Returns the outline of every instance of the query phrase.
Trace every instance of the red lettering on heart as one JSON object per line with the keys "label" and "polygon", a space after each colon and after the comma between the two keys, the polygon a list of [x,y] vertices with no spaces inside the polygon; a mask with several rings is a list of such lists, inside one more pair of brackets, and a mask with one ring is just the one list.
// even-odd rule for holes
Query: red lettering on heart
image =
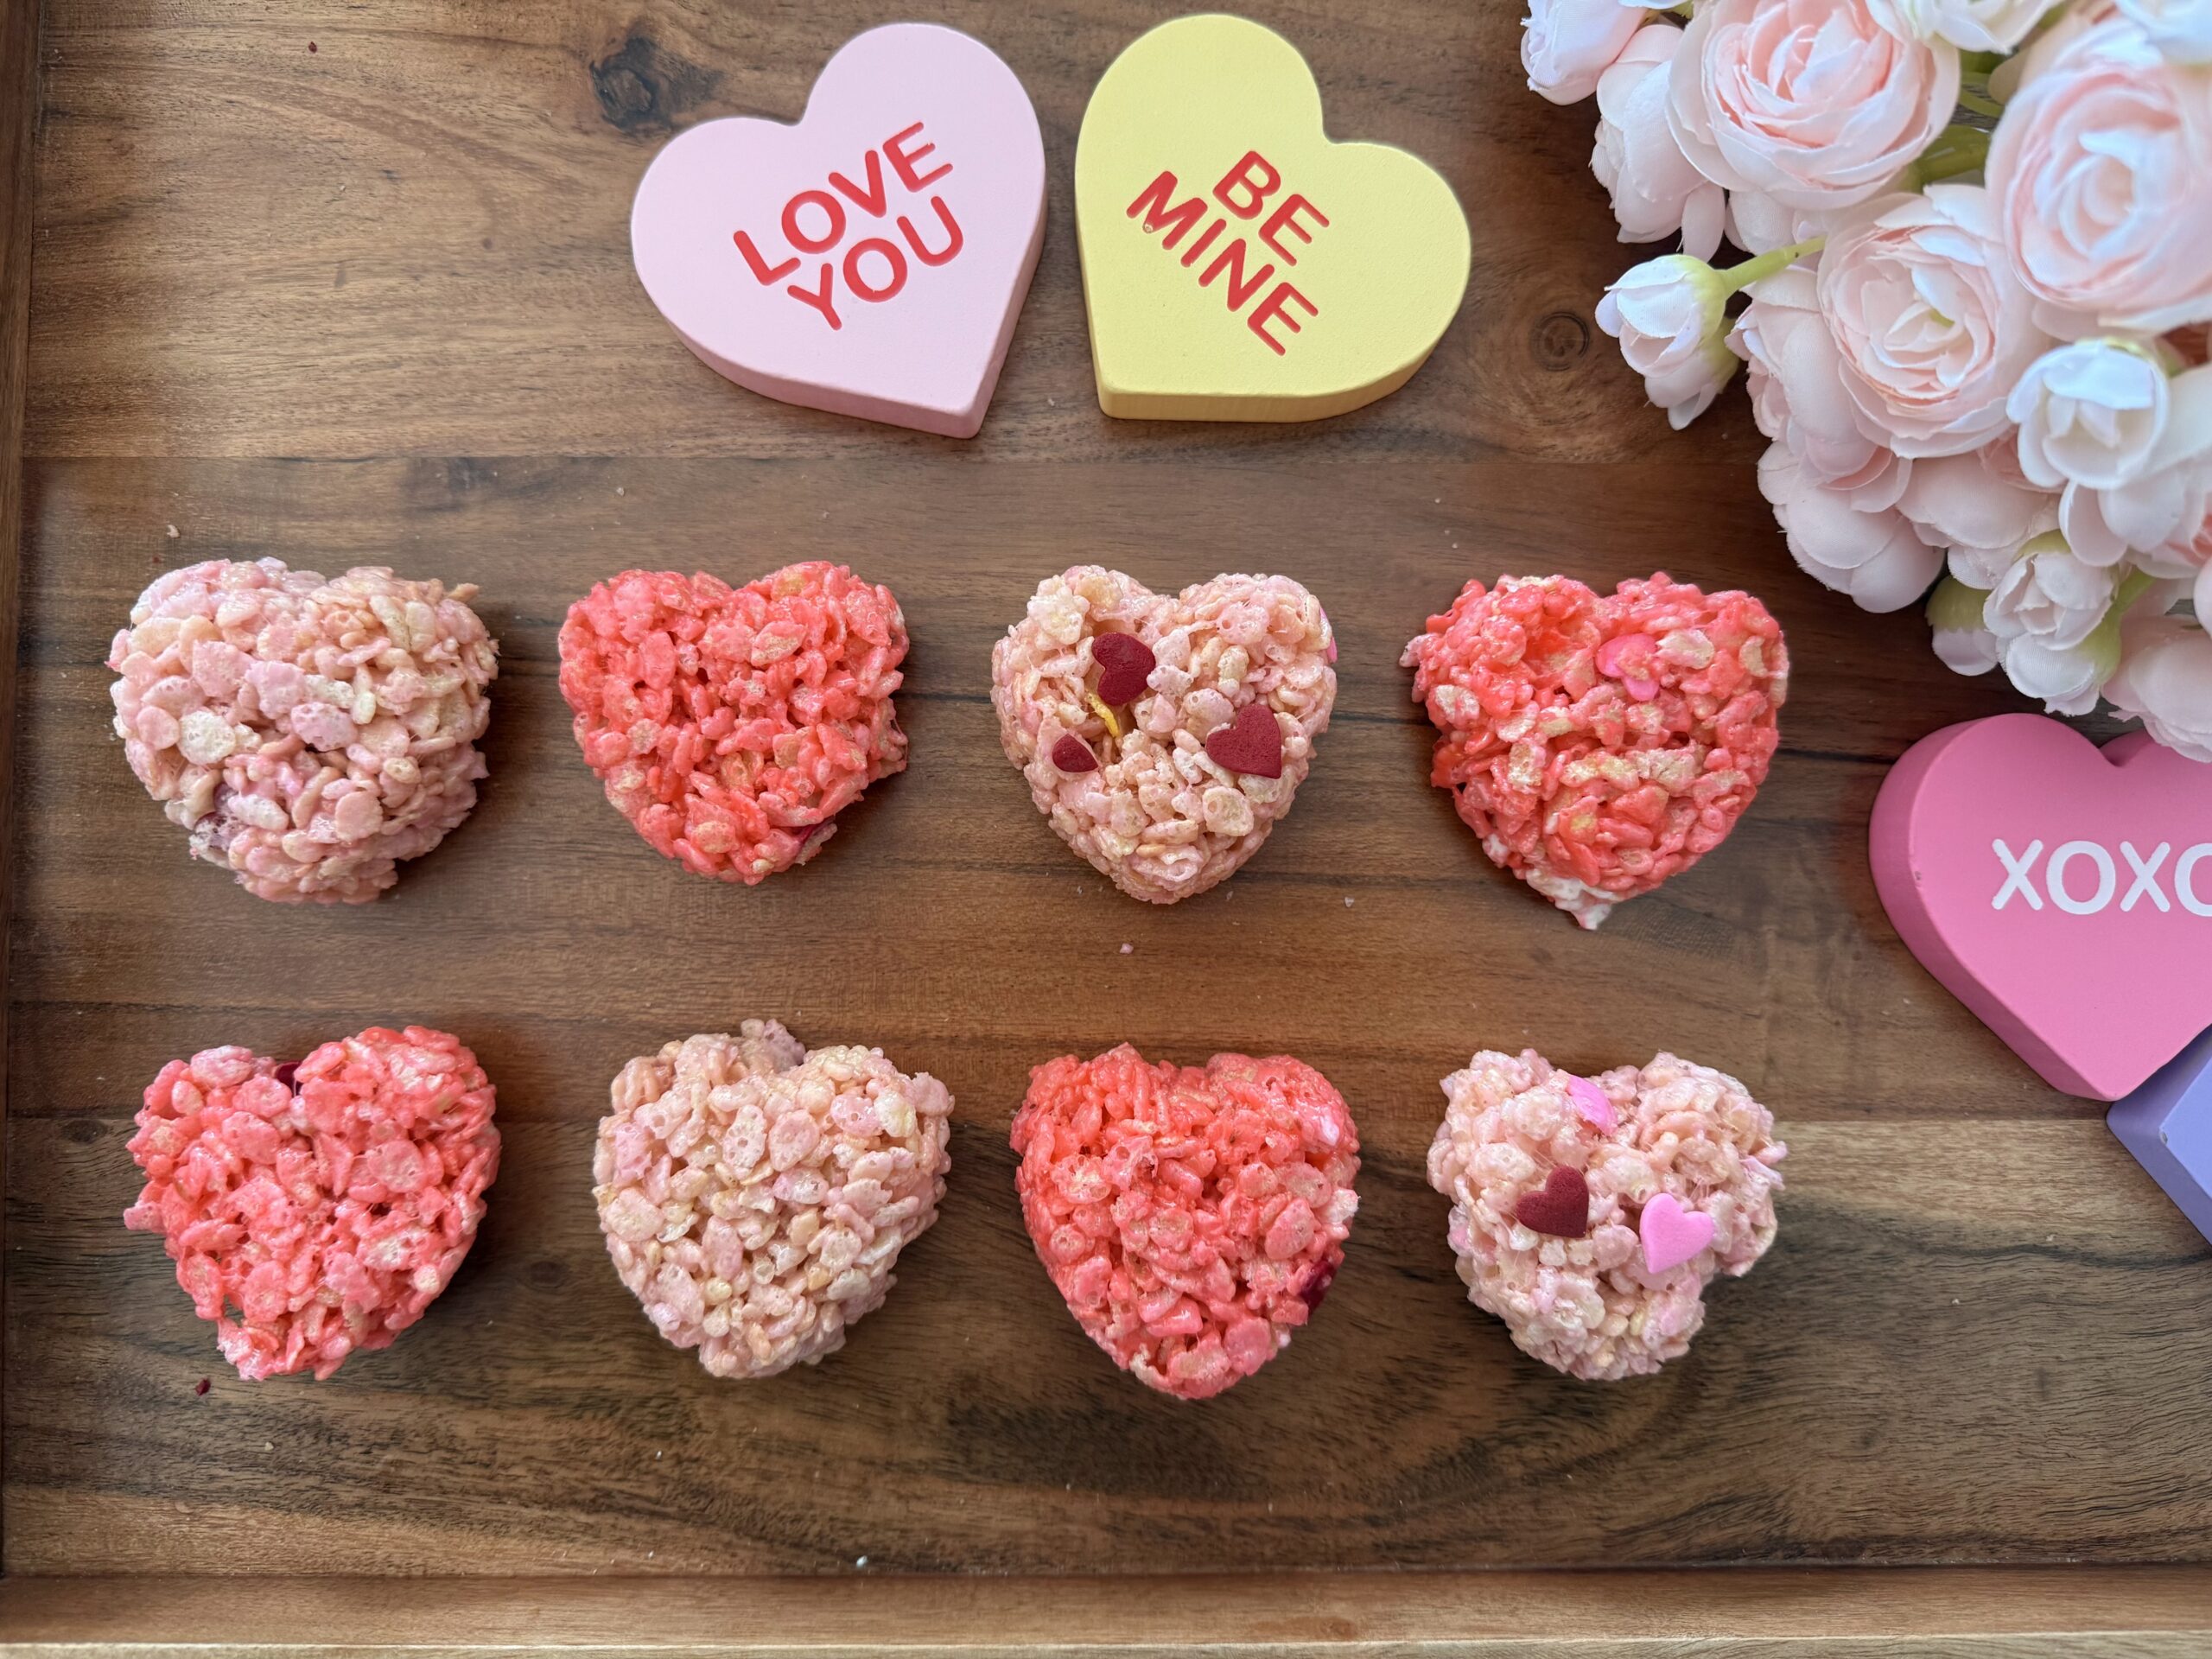
{"label": "red lettering on heart", "polygon": [[1144,692],[1157,661],[1154,652],[1133,633],[1109,632],[1096,636],[1092,642],[1092,658],[1102,671],[1096,691],[1102,702],[1116,707],[1131,702]]}
{"label": "red lettering on heart", "polygon": [[1266,705],[1255,702],[1239,709],[1230,725],[1217,728],[1204,740],[1207,755],[1228,771],[1268,778],[1281,776],[1283,748],[1281,732],[1274,715]]}
{"label": "red lettering on heart", "polygon": [[1580,1171],[1559,1166],[1551,1171],[1543,1188],[1523,1194],[1516,1206],[1515,1219],[1534,1232],[1565,1238],[1579,1238],[1586,1235],[1589,1226],[1589,1198],[1586,1179]]}
{"label": "red lettering on heart", "polygon": [[[1268,328],[1271,323],[1291,334],[1302,332],[1301,323],[1287,308],[1295,304],[1309,317],[1319,315],[1318,306],[1288,280],[1267,286],[1278,267],[1249,253],[1246,240],[1241,235],[1229,241],[1198,276],[1200,287],[1210,287],[1226,272],[1223,290],[1229,312],[1241,313],[1256,293],[1266,292],[1244,318],[1247,328],[1279,357],[1287,354],[1283,339]],[[1256,218],[1284,183],[1280,171],[1256,150],[1250,150],[1215,184],[1210,194],[1222,208],[1181,255],[1179,264],[1192,268],[1235,219],[1248,221]],[[1173,169],[1162,169],[1128,207],[1127,217],[1141,219],[1146,234],[1161,234],[1161,247],[1172,251],[1210,214],[1206,196],[1198,194],[1177,202],[1178,177]],[[1274,209],[1256,233],[1261,243],[1288,265],[1299,261],[1281,240],[1285,232],[1310,245],[1313,231],[1298,219],[1303,213],[1316,228],[1325,228],[1331,220],[1304,195],[1292,192]],[[1248,257],[1257,269],[1248,273]]]}
{"label": "red lettering on heart", "polygon": [[1099,762],[1088,745],[1079,737],[1072,734],[1063,734],[1054,746],[1051,756],[1052,765],[1061,772],[1072,775],[1090,772],[1098,769]]}

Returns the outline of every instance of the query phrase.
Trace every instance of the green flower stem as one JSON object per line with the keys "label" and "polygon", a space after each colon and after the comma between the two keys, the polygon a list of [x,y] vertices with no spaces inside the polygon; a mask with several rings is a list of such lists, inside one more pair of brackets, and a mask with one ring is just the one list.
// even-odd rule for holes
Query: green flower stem
{"label": "green flower stem", "polygon": [[1932,627],[1943,630],[1974,630],[1983,625],[1986,592],[1969,586],[1948,574],[1942,578],[1929,598],[1926,607],[1927,619]]}
{"label": "green flower stem", "polygon": [[1773,250],[1716,273],[1726,281],[1725,293],[1732,294],[1796,264],[1798,260],[1821,251],[1827,239],[1825,234]]}
{"label": "green flower stem", "polygon": [[1980,128],[1955,124],[1947,128],[1922,156],[1908,168],[1900,181],[1901,188],[1923,189],[1929,184],[1979,170],[1986,164],[1990,144],[1990,133]]}
{"label": "green flower stem", "polygon": [[1989,93],[1986,84],[1962,83],[1957,97],[1958,103],[1963,107],[1977,114],[1993,118],[2002,117],[2004,104]]}

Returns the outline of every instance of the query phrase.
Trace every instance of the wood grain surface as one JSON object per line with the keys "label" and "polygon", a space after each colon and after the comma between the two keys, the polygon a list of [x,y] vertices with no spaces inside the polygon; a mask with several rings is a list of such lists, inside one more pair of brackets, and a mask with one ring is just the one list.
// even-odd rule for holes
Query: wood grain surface
{"label": "wood grain surface", "polygon": [[[1404,143],[1447,174],[1476,227],[1468,302],[1426,370],[1381,404],[1306,429],[1109,423],[1093,399],[1067,183],[1084,98],[1117,48],[1176,8],[1141,0],[977,3],[308,3],[48,0],[31,343],[7,1173],[4,1565],[11,1573],[1102,1573],[1726,1563],[2195,1561],[2212,1541],[2209,1250],[2083,1103],[2050,1092],[1913,963],[1883,918],[1864,867],[1864,823],[1885,765],[1923,732],[2017,702],[1939,668],[1918,616],[1868,617],[1794,570],[1754,488],[1758,442],[1739,391],[1688,434],[1670,434],[1590,321],[1595,296],[1627,261],[1586,164],[1592,118],[1527,93],[1503,0],[1249,0],[1308,53],[1338,134]],[[918,14],[976,31],[1023,76],[1042,117],[1052,181],[1045,257],[983,434],[966,445],[779,406],[727,385],[680,348],[634,285],[623,231],[630,188],[659,139],[709,115],[796,115],[819,63],[858,26]],[[374,906],[302,911],[257,902],[188,856],[106,732],[106,642],[149,578],[190,559],[265,556],[474,581],[502,651],[483,804]],[[1762,594],[1787,626],[1797,672],[1772,780],[1723,853],[1587,935],[1492,869],[1435,791],[1399,650],[1468,576],[1560,570],[1600,583],[1653,571]],[[124,1145],[139,1091],[165,1059],[224,1041],[277,1052],[404,1019],[455,1030],[496,1079],[507,1155],[475,1253],[423,1325],[327,1382],[236,1381],[150,1240],[119,1225],[138,1185]],[[610,1077],[631,1054],[760,1014],[813,1041],[863,1039],[947,1080],[959,1103],[943,1221],[902,1259],[898,1291],[821,1367],[755,1385],[717,1382],[658,1338],[607,1265],[592,1217],[588,1150]],[[1216,1402],[1185,1407],[1117,1375],[1060,1306],[1020,1226],[1005,1132],[1033,1063],[1128,1039],[1157,1058],[1288,1050],[1323,1069],[1351,1100],[1368,1151],[1349,1260],[1325,1308],[1282,1357]],[[1777,1110],[1791,1147],[1779,1243],[1749,1279],[1721,1287],[1693,1355],[1658,1379],[1594,1388],[1545,1371],[1464,1300],[1422,1166],[1446,1074],[1478,1047],[1529,1045],[1584,1071],[1673,1049],[1738,1073]],[[612,811],[575,752],[555,677],[554,630],[572,597],[624,566],[702,568],[737,580],[811,556],[839,558],[896,588],[911,624],[909,772],[871,791],[817,861],[749,891],[697,880],[653,855]],[[1167,588],[1233,569],[1287,572],[1324,598],[1343,641],[1338,709],[1295,810],[1231,885],[1168,911],[1120,898],[1052,836],[999,750],[987,697],[988,648],[1044,575],[1093,559]]]}

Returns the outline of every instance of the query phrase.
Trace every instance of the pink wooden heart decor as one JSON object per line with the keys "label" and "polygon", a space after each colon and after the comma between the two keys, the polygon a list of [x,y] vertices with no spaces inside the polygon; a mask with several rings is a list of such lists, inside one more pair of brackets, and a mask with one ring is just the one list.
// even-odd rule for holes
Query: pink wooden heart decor
{"label": "pink wooden heart decor", "polygon": [[1922,740],[1901,758],[1883,784],[1872,817],[1869,853],[1878,893],[1895,926],[1920,962],[2055,1087],[2077,1096],[2113,1101],[2133,1090],[2212,1023],[2212,771],[2133,732],[2100,749],[2068,727],[2041,715],[2016,713],[1952,726]]}
{"label": "pink wooden heart decor", "polygon": [[1042,140],[1032,103],[1014,73],[981,42],[938,24],[901,23],[874,29],[850,40],[826,65],[796,126],[749,117],[709,120],[677,135],[657,155],[637,190],[631,222],[632,262],[652,301],[695,354],[738,385],[785,401],[962,438],[979,430],[1041,248],[1046,186]]}

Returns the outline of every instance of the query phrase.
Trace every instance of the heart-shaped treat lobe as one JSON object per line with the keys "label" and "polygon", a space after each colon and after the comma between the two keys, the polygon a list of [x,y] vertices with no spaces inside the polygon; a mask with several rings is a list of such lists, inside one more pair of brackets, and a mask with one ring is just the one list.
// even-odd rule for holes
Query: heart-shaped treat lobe
{"label": "heart-shaped treat lobe", "polygon": [[401,1033],[378,1027],[321,1046],[295,1065],[229,1046],[168,1063],[147,1090],[130,1148],[147,1182],[124,1221],[133,1230],[159,1232],[199,1317],[217,1323],[219,1350],[249,1381],[305,1370],[327,1378],[352,1352],[385,1347],[439,1296],[471,1248],[500,1158],[493,1088],[470,1051],[448,1033],[411,1026]]}
{"label": "heart-shaped treat lobe", "polygon": [[385,568],[358,568],[333,581],[269,558],[256,563],[213,561],[164,574],[142,594],[110,651],[116,729],[132,769],[173,821],[190,830],[192,854],[230,871],[256,896],[282,901],[366,902],[396,882],[397,862],[426,854],[468,815],[486,767],[475,743],[486,728],[497,647],[468,604],[475,588],[397,579]]}
{"label": "heart-shaped treat lobe", "polygon": [[1661,575],[1624,582],[1608,598],[1567,577],[1503,578],[1493,589],[1471,581],[1452,606],[1408,645],[1403,662],[1415,670],[1414,693],[1439,731],[1430,781],[1453,791],[1459,815],[1477,832],[1488,855],[1591,929],[1620,900],[1651,891],[1720,844],[1757,793],[1778,742],[1777,715],[1787,692],[1788,659],[1779,626],[1755,597],[1735,590],[1709,595]]}
{"label": "heart-shaped treat lobe", "polygon": [[[1262,846],[1310,768],[1315,740],[1328,723],[1336,687],[1331,628],[1318,601],[1298,582],[1281,576],[1223,575],[1166,598],[1120,573],[1087,565],[1047,579],[993,654],[993,699],[1007,755],[1024,772],[1036,804],[1062,838],[1132,897],[1166,904],[1206,890],[1234,872]],[[1090,767],[1061,766],[1070,736],[1095,763]],[[1130,677],[1138,663],[1151,664],[1141,683]]]}
{"label": "heart-shaped treat lobe", "polygon": [[749,117],[707,120],[678,134],[662,149],[639,185],[630,222],[633,264],[652,302],[696,355],[735,383],[784,401],[963,438],[980,429],[1041,248],[1046,194],[1045,156],[1034,110],[1014,73],[980,41],[938,24],[897,23],[868,30],[846,43],[824,67],[797,126]]}
{"label": "heart-shaped treat lobe", "polygon": [[1358,1141],[1344,1099],[1320,1073],[1292,1058],[1217,1054],[1203,1068],[1149,1064],[1125,1044],[1086,1063],[1067,1055],[1036,1068],[1011,1132],[1024,1218],[1040,1259],[1084,1330],[1122,1368],[1152,1388],[1189,1401],[1209,1398],[1256,1371],[1305,1324],[1338,1270],[1355,1210]]}
{"label": "heart-shaped treat lobe", "polygon": [[1885,778],[1871,817],[1870,855],[1878,894],[1899,935],[1923,965],[2050,1084],[2069,1093],[2107,1101],[2130,1095],[2212,1023],[2212,768],[2133,731],[2101,749],[2069,728],[2039,715],[2008,714],[1946,728],[1914,744]]}
{"label": "heart-shaped treat lobe", "polygon": [[1470,230],[1450,185],[1415,156],[1380,143],[1330,142],[1313,74],[1296,49],[1272,30],[1236,16],[1203,14],[1164,22],[1132,43],[1103,75],[1083,118],[1075,168],[1078,235],[1099,400],[1107,415],[1132,418],[1300,421],[1340,414],[1395,391],[1421,366],[1459,308],[1470,267]]}
{"label": "heart-shaped treat lobe", "polygon": [[842,1345],[848,1327],[885,1301],[899,1252],[934,1224],[949,1165],[950,1093],[929,1074],[904,1075],[876,1049],[844,1045],[808,1051],[777,1021],[745,1020],[737,1034],[698,1034],[628,1062],[612,1084],[612,1112],[601,1121],[593,1169],[599,1218],[615,1269],[663,1337],[681,1349],[697,1348],[702,1366],[716,1376],[762,1377],[821,1359]]}
{"label": "heart-shaped treat lobe", "polygon": [[560,635],[561,684],[585,759],[603,782],[607,798],[652,848],[698,874],[749,885],[815,855],[835,831],[830,820],[874,781],[904,769],[907,744],[892,707],[908,643],[902,614],[889,589],[861,582],[843,567],[819,562],[792,565],[738,589],[708,575],[631,570],[600,585],[571,607]]}
{"label": "heart-shaped treat lobe", "polygon": [[[1442,1082],[1450,1105],[1428,1153],[1429,1183],[1452,1202],[1447,1236],[1472,1303],[1505,1321],[1517,1346],[1567,1376],[1600,1381],[1651,1372],[1685,1352],[1704,1320],[1703,1291],[1715,1275],[1745,1274],[1772,1243],[1784,1145],[1773,1138],[1773,1117],[1733,1077],[1664,1054],[1587,1079],[1559,1071],[1532,1049],[1516,1057],[1486,1050]],[[1567,1175],[1580,1188],[1580,1226],[1570,1235],[1549,1211],[1556,1188],[1564,1212]],[[1602,1129],[1579,1094],[1594,1086],[1617,1120]]]}

